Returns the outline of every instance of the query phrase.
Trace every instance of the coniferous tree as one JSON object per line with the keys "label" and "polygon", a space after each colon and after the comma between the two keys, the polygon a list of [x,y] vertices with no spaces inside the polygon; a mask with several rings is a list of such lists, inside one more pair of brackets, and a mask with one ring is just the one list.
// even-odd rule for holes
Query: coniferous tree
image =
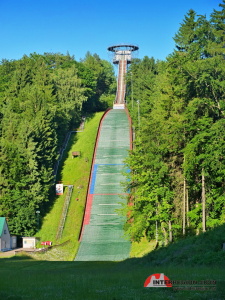
{"label": "coniferous tree", "polygon": [[[128,186],[131,190],[131,199],[134,205],[126,207],[131,220],[126,225],[126,230],[134,240],[139,240],[143,236],[153,239],[157,232],[160,239],[167,243],[171,236],[178,238],[180,234],[200,233],[224,222],[224,204],[223,173],[225,169],[223,157],[224,147],[223,143],[224,117],[224,73],[225,69],[223,53],[224,0],[220,6],[222,10],[213,12],[211,20],[207,20],[205,16],[197,16],[193,10],[189,11],[174,39],[176,43],[176,49],[168,58],[166,62],[156,62],[157,70],[155,74],[147,68],[138,74],[141,65],[145,65],[144,61],[137,60],[130,69],[127,82],[132,95],[141,99],[141,127],[136,130],[136,141],[127,163],[131,169]],[[137,110],[135,106],[129,105],[135,126],[137,128]],[[131,86],[134,76],[139,83],[133,85],[133,92]],[[147,78],[153,77],[149,86],[145,84]]]}
{"label": "coniferous tree", "polygon": [[[83,105],[87,98],[89,88],[91,93],[95,94],[96,90],[92,91],[92,85],[86,86],[85,74],[80,75],[83,68],[88,75],[89,67],[77,62],[69,55],[47,53],[43,55],[34,53],[29,56],[24,55],[22,59],[15,61],[3,61],[0,67],[0,112],[1,116],[0,153],[0,214],[7,217],[11,232],[23,235],[33,235],[36,230],[36,216],[35,211],[41,207],[44,214],[44,203],[48,201],[53,179],[53,171],[59,150],[68,130],[79,124],[82,115]],[[108,69],[104,75],[103,64],[99,57],[98,63],[101,68],[101,83],[102,89],[99,93],[99,97],[104,93],[111,83],[112,77]]]}

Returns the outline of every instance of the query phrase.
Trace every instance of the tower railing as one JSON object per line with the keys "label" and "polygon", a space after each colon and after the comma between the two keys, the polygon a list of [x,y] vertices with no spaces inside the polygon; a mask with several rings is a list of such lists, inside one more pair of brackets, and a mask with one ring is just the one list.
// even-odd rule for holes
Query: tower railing
{"label": "tower railing", "polygon": [[121,45],[117,45],[109,47],[108,48],[109,51],[114,52],[114,54],[113,63],[119,65],[118,77],[117,84],[117,90],[114,105],[120,105],[123,109],[125,104],[126,86],[125,78],[127,70],[127,66],[130,62],[131,64],[132,56],[132,52],[138,50],[138,46],[134,45],[125,44]]}

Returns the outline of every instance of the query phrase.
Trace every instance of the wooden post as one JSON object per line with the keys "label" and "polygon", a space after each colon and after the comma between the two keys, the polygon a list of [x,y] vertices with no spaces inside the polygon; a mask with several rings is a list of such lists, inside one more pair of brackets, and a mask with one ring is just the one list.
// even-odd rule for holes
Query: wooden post
{"label": "wooden post", "polygon": [[168,243],[168,234],[164,225],[166,223],[164,222],[161,223],[161,227],[164,237],[164,245],[167,245]]}
{"label": "wooden post", "polygon": [[[186,205],[187,203],[186,210],[188,214],[189,211],[189,191],[187,187],[186,192]],[[189,217],[187,215],[187,227],[191,226],[190,225],[189,221]]]}
{"label": "wooden post", "polygon": [[169,240],[171,243],[173,238],[172,235],[172,225],[170,220],[169,223]]}
{"label": "wooden post", "polygon": [[184,176],[183,189],[183,235],[185,235],[186,218],[186,180]]}
{"label": "wooden post", "polygon": [[206,203],[205,187],[205,179],[204,168],[202,168],[202,229],[204,233],[206,230]]}

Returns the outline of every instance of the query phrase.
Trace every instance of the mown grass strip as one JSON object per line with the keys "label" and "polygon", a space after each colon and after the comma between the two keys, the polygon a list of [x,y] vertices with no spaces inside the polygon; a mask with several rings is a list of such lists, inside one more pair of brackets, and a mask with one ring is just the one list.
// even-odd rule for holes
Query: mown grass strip
{"label": "mown grass strip", "polygon": [[[73,192],[63,232],[62,238],[59,240],[56,239],[57,232],[65,199],[67,186],[66,188],[65,186],[64,195],[60,196],[55,196],[52,207],[48,214],[43,219],[41,228],[36,236],[40,237],[40,241],[52,241],[53,245],[60,244],[70,239],[70,242],[63,246],[51,250],[44,254],[35,254],[35,259],[58,260],[73,260],[79,245],[78,240],[80,230],[84,211],[85,204],[92,159],[97,132],[100,120],[104,112],[96,113],[96,114],[92,117],[86,119],[85,128],[83,132],[72,133],[58,170],[57,181],[67,185],[69,184],[74,186]],[[81,155],[78,157],[72,158],[72,151],[80,151]]]}

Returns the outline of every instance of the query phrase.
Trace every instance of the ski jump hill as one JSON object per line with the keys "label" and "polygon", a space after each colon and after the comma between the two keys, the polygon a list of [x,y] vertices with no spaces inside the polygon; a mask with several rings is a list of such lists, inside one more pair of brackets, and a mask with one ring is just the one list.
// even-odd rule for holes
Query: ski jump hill
{"label": "ski jump hill", "polygon": [[126,177],[122,174],[128,171],[124,164],[124,160],[128,155],[128,150],[131,149],[131,129],[129,117],[126,109],[115,109],[121,106],[115,107],[107,112],[106,112],[100,124],[99,131],[97,138],[93,161],[86,206],[81,237],[81,243],[75,261],[116,261],[123,260],[129,257],[130,247],[130,242],[125,238],[123,229],[125,218],[119,214],[117,210],[121,208],[121,203],[126,203],[126,197],[120,196],[125,195],[124,189],[120,182],[126,182]]}
{"label": "ski jump hill", "polygon": [[132,148],[132,142],[131,123],[128,112],[125,106],[126,80],[127,65],[131,63],[133,51],[138,50],[138,46],[127,44],[108,46],[108,50],[114,53],[113,63],[118,65],[119,69],[116,98],[112,109],[106,112],[100,123],[93,160],[85,211],[80,240],[81,242],[75,261],[119,261],[128,258],[131,244],[124,236],[124,232],[123,227],[126,220],[126,216],[121,216],[118,212],[122,205],[122,203],[126,204],[127,198],[122,183],[126,181],[125,173],[129,171],[125,166],[124,161],[128,154],[128,150]]}

